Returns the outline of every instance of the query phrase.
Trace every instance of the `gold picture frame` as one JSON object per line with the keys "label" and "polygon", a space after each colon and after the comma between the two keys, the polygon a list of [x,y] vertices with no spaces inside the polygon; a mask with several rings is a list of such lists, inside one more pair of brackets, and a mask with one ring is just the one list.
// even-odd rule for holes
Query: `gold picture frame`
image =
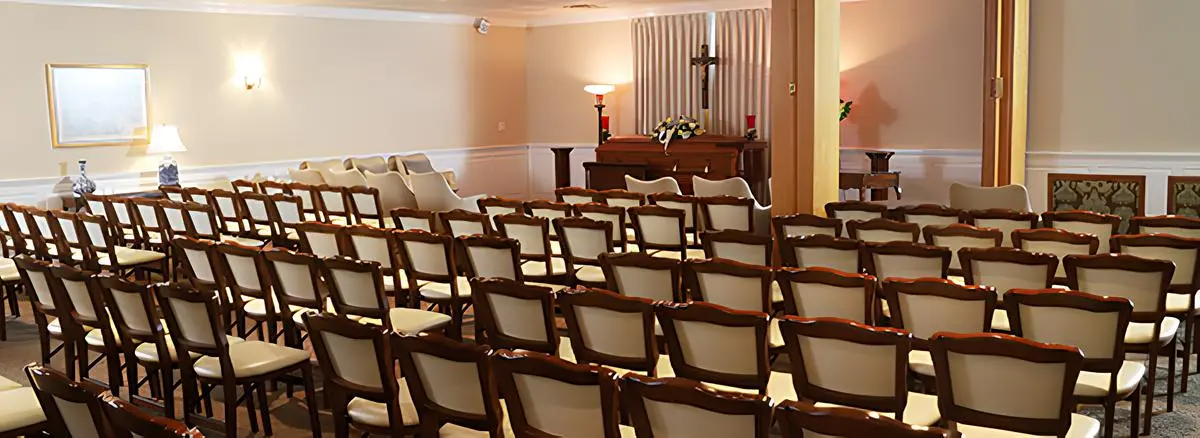
{"label": "gold picture frame", "polygon": [[149,66],[142,64],[47,64],[45,68],[52,146],[56,148],[76,147],[145,145],[149,143],[151,122],[149,78]]}

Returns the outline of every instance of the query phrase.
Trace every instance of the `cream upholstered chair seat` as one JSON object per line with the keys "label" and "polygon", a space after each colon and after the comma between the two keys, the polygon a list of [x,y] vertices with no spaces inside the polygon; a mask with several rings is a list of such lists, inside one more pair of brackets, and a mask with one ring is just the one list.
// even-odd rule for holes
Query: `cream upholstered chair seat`
{"label": "cream upholstered chair seat", "polygon": [[[676,377],[670,361],[670,357],[665,354],[660,354],[656,362],[655,372],[657,378],[663,378]],[[609,365],[604,365],[604,367],[614,371],[618,376],[622,376],[633,373],[645,376],[646,372],[625,369]]]}
{"label": "cream upholstered chair seat", "polygon": [[554,275],[564,275],[568,273],[566,263],[564,259],[557,257],[551,257],[549,267],[550,272],[547,272],[547,262],[534,260],[523,262],[521,265],[521,271],[525,276],[542,277]]}
{"label": "cream upholstered chair seat", "polygon": [[[156,363],[160,362],[158,351],[155,344],[151,343],[141,343],[135,350],[135,357],[140,360],[151,363]],[[170,363],[178,362],[178,358],[174,343],[169,335],[164,336]],[[246,340],[233,336],[225,336],[230,345],[243,342]],[[199,357],[199,355],[193,354],[192,357]]]}
{"label": "cream upholstered chair seat", "polygon": [[594,283],[602,283],[606,282],[606,278],[601,267],[597,266],[585,265],[579,267],[575,273],[576,279],[583,282]]}
{"label": "cream upholstered chair seat", "polygon": [[[422,297],[438,300],[447,300],[451,298],[451,286],[447,283],[441,283],[431,282],[420,285],[418,289]],[[471,287],[468,277],[456,277],[458,295],[461,297],[471,297]]]}
{"label": "cream upholstered chair seat", "polygon": [[256,247],[260,247],[265,244],[263,241],[249,238],[245,238],[225,235],[221,237],[221,241],[229,243],[233,243],[244,246]]}
{"label": "cream upholstered chair seat", "polygon": [[[387,313],[392,329],[401,334],[408,335],[415,334],[440,328],[450,324],[452,318],[448,315],[418,309],[406,308],[390,308]],[[360,323],[375,325],[382,325],[382,321],[374,318],[359,317],[354,319]]]}
{"label": "cream upholstered chair seat", "polygon": [[[1130,322],[1125,337],[1125,344],[1150,344],[1153,336],[1154,323],[1140,323]],[[1180,320],[1173,317],[1167,317],[1162,320],[1161,328],[1158,339],[1159,343],[1164,344],[1170,341],[1176,334],[1180,325]]]}
{"label": "cream upholstered chair seat", "polygon": [[[1166,305],[1167,313],[1171,314],[1188,312],[1189,306],[1189,301],[1193,308],[1200,308],[1200,293],[1192,294],[1183,294],[1169,293],[1166,298]],[[2,278],[4,270],[0,267],[0,278]]]}
{"label": "cream upholstered chair seat", "polygon": [[785,344],[783,336],[779,327],[779,319],[772,319],[768,327],[768,347],[772,349],[778,348],[782,348]]}
{"label": "cream upholstered chair seat", "polygon": [[925,350],[913,350],[909,352],[908,359],[910,370],[918,374],[925,376],[935,376],[934,366],[930,352]]}
{"label": "cream upholstered chair seat", "polygon": [[[766,390],[766,395],[776,402],[780,402],[788,400],[799,401],[792,380],[792,375],[787,372],[771,371]],[[722,391],[749,394],[757,394],[757,390],[724,385],[707,382],[702,382],[703,386]]]}
{"label": "cream upholstered chair seat", "polygon": [[[1116,393],[1119,399],[1123,399],[1136,389],[1146,373],[1147,369],[1144,363],[1139,361],[1124,361],[1117,374],[1116,385]],[[1109,388],[1111,373],[1081,371],[1074,390],[1075,396],[1098,397],[1105,397],[1109,392]]]}
{"label": "cream upholstered chair seat", "polygon": [[0,433],[16,430],[35,425],[44,422],[46,418],[36,394],[32,388],[17,386],[13,388],[0,390]]}
{"label": "cream upholstered chair seat", "polygon": [[[903,417],[904,423],[919,426],[930,426],[935,424],[940,420],[941,415],[937,405],[937,396],[909,391]],[[842,407],[848,407],[830,403],[818,402],[813,405],[819,408]],[[895,413],[885,412],[879,412],[879,416],[895,419]]]}
{"label": "cream upholstered chair seat", "polygon": [[[270,314],[277,314],[281,312],[280,304],[278,300],[273,300],[272,305],[272,313],[268,313],[265,300],[263,299],[255,298],[244,303],[243,310],[249,315],[259,317],[264,317]],[[306,308],[299,306],[290,306],[290,313],[302,312]]]}
{"label": "cream upholstered chair seat", "polygon": [[[353,423],[385,428],[390,426],[388,405],[360,398],[354,398],[347,404],[347,413]],[[408,386],[404,378],[400,378],[398,386],[399,393],[397,403],[405,426],[411,426],[419,424],[418,412],[411,397]]]}
{"label": "cream upholstered chair seat", "polygon": [[362,224],[378,228],[395,228],[393,219],[389,217],[386,217],[381,220],[369,219],[361,219]]}
{"label": "cream upholstered chair seat", "polygon": [[[1091,438],[1099,435],[1101,428],[1101,424],[1099,421],[1083,415],[1071,413],[1070,417],[1071,421],[1071,426],[1065,436],[1067,438]],[[963,423],[957,423],[956,429],[963,437],[980,438],[1019,438],[1032,437],[1032,435],[1025,434],[1008,431],[968,425]]]}
{"label": "cream upholstered chair seat", "polygon": [[[650,255],[654,257],[678,260],[682,259],[680,251],[662,250],[651,250]],[[707,257],[702,249],[697,249],[689,248],[684,255],[686,259],[703,259]]]}
{"label": "cream upholstered chair seat", "polygon": [[6,378],[0,375],[0,391],[5,391],[13,389],[21,388],[22,386],[21,384],[12,380]]}
{"label": "cream upholstered chair seat", "polygon": [[[447,423],[438,430],[438,437],[443,438],[489,438],[488,432],[474,430],[451,423]],[[512,429],[509,419],[510,418],[505,400],[500,400],[500,404],[503,421],[501,433],[504,438],[516,438],[517,434]]]}
{"label": "cream upholstered chair seat", "polygon": [[63,332],[60,319],[55,318],[47,323],[47,330],[49,334],[57,336],[62,336]]}
{"label": "cream upholstered chair seat", "polygon": [[20,280],[20,276],[15,264],[11,259],[4,258],[0,258],[0,281],[7,282]]}
{"label": "cream upholstered chair seat", "polygon": [[[275,344],[259,341],[247,341],[228,345],[228,354],[236,379],[258,376],[294,366],[310,359],[310,352],[303,350],[290,348]],[[210,356],[204,356],[194,362],[194,368],[197,375],[204,378],[219,379],[223,377],[219,358]]]}

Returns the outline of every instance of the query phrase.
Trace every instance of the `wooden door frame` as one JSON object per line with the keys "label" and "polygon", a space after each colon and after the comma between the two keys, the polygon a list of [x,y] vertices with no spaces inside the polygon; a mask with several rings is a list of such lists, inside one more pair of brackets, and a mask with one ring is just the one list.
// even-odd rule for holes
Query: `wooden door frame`
{"label": "wooden door frame", "polygon": [[984,100],[981,186],[998,186],[1010,184],[1024,184],[1028,113],[1028,54],[1029,0],[983,0],[985,4],[984,21],[984,69],[983,86]]}

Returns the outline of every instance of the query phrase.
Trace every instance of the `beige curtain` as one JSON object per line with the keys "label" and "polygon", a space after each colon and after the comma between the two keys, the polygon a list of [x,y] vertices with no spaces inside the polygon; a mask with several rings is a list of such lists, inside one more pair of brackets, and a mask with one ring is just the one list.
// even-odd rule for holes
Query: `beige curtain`
{"label": "beige curtain", "polygon": [[[633,20],[632,27],[634,48],[635,116],[635,123],[639,133],[650,133],[659,121],[667,117],[686,115],[701,119],[699,68],[691,66],[691,58],[700,55],[700,47],[708,42],[709,22],[707,14],[678,15],[640,18]],[[710,88],[715,84],[710,76]]]}
{"label": "beige curtain", "polygon": [[768,97],[769,90],[770,26],[770,9],[753,9],[716,12],[716,55],[719,59],[716,68],[714,97],[712,107],[714,124],[711,128],[716,134],[740,136],[745,133],[745,115],[756,115],[759,138],[765,138],[769,130],[769,106]]}

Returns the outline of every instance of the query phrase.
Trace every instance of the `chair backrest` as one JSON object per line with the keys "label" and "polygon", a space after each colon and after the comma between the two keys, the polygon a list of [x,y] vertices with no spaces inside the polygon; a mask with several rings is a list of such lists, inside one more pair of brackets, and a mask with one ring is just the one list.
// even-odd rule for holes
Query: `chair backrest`
{"label": "chair backrest", "polygon": [[1122,221],[1121,217],[1113,214],[1104,214],[1088,211],[1077,210],[1075,211],[1051,211],[1042,213],[1042,221],[1045,227],[1065,230],[1076,233],[1089,234],[1096,236],[1099,243],[1097,253],[1102,254],[1109,252],[1109,241],[1112,236],[1119,234]]}
{"label": "chair backrest", "polygon": [[572,215],[573,209],[572,205],[564,202],[552,202],[544,200],[535,200],[525,202],[525,210],[528,211],[530,216],[546,218],[550,219],[562,217],[568,217]]}
{"label": "chair backrest", "polygon": [[[319,220],[320,198],[315,188],[321,184],[310,184],[299,182],[293,182],[286,185],[291,194],[300,198],[304,212],[308,215],[311,215],[311,220]],[[308,216],[306,220],[310,219]]]}
{"label": "chair backrest", "polygon": [[1200,218],[1194,218],[1182,216],[1158,216],[1150,217],[1144,216],[1134,217],[1129,220],[1129,227],[1128,234],[1170,234],[1182,237],[1193,238],[1200,238]]}
{"label": "chair backrest", "polygon": [[188,235],[193,237],[214,240],[222,240],[221,236],[222,228],[219,224],[217,215],[213,206],[190,202],[188,202],[183,205],[183,210],[185,214],[185,222],[188,228]]}
{"label": "chair backrest", "polygon": [[346,227],[338,225],[313,222],[307,222],[294,225],[300,238],[300,247],[302,251],[321,257],[332,257],[341,255]]}
{"label": "chair backrest", "polygon": [[453,190],[442,174],[438,173],[410,173],[410,180],[416,200],[417,208],[430,211],[446,211],[464,207],[461,199]]}
{"label": "chair backrest", "polygon": [[684,252],[686,244],[684,225],[684,211],[655,205],[626,208],[633,224],[636,242],[640,250],[644,252],[650,250],[667,250]]}
{"label": "chair backrest", "polygon": [[58,308],[67,310],[66,314],[78,325],[86,327],[104,327],[101,330],[107,345],[116,345],[107,341],[114,340],[116,334],[107,329],[111,327],[105,304],[93,272],[80,270],[71,266],[60,264],[55,264],[50,267],[51,276],[47,278],[52,291],[56,296],[55,301]]}
{"label": "chair backrest", "polygon": [[521,256],[526,259],[547,263],[546,273],[552,272],[549,266],[553,252],[550,243],[551,234],[550,229],[550,219],[545,217],[536,217],[512,214],[493,217],[502,236],[519,240]]}
{"label": "chair backrest", "polygon": [[659,379],[630,373],[621,379],[621,397],[637,435],[641,437],[657,436],[662,437],[742,437],[769,438],[772,421],[772,402],[765,396],[714,390],[698,382],[679,378]]}
{"label": "chair backrest", "polygon": [[980,228],[995,228],[1001,230],[1003,237],[1002,246],[1014,247],[1011,237],[1012,232],[1019,229],[1034,229],[1038,228],[1040,216],[1033,212],[1002,209],[990,209],[988,210],[967,210],[963,212],[963,222]]}
{"label": "chair backrest", "polygon": [[416,197],[405,175],[399,172],[391,171],[377,173],[370,170],[362,172],[368,186],[379,189],[379,193],[382,211],[389,211],[396,208],[416,208]]}
{"label": "chair backrest", "polygon": [[519,244],[517,240],[503,237],[477,234],[469,236],[462,236],[457,239],[466,256],[467,268],[470,277],[500,278],[523,282],[521,267]]}
{"label": "chair backrest", "polygon": [[99,270],[106,266],[103,262],[108,262],[107,267],[120,269],[117,257],[116,250],[118,243],[118,237],[114,235],[114,229],[104,216],[85,214],[80,213],[75,218],[76,233],[78,242],[76,246],[82,253],[84,264],[88,269]]}
{"label": "chair backrest", "polygon": [[1115,379],[1125,359],[1124,339],[1134,306],[1128,299],[1118,297],[1104,297],[1076,291],[1065,291],[1057,289],[1015,290],[1005,294],[1005,304],[1013,333],[1024,338],[1039,342],[1075,346],[1085,355],[1083,369],[1088,371],[1112,373],[1109,379]]}
{"label": "chair backrest", "polygon": [[885,437],[898,438],[945,438],[956,436],[943,429],[932,427],[915,426],[861,409],[830,407],[819,408],[810,402],[800,402],[788,400],[783,402],[775,409],[776,417],[786,437],[822,437],[867,438]]}
{"label": "chair backrest", "polygon": [[890,328],[874,327],[846,320],[831,318],[808,319],[786,316],[778,322],[790,360],[792,381],[798,396],[803,399],[895,414],[897,419],[902,421],[908,395],[908,357],[913,337],[906,331]]}
{"label": "chair backrest", "polygon": [[[222,308],[215,294],[199,291],[180,284],[164,284],[156,285],[155,290],[170,336],[179,357],[186,357],[192,353],[219,358],[223,372],[234,372],[228,353],[228,344],[224,322],[221,316]],[[190,361],[182,361],[185,378],[190,378],[191,368],[194,364]]]}
{"label": "chair backrest", "polygon": [[694,259],[683,262],[683,280],[692,300],[707,302],[736,310],[772,313],[772,281],[773,273],[770,267],[759,265],[752,265],[724,259]]}
{"label": "chair backrest", "polygon": [[926,347],[925,341],[938,332],[969,333],[987,332],[990,328],[993,312],[996,307],[997,297],[994,289],[989,286],[957,285],[947,280],[937,279],[923,279],[911,280],[885,280],[881,291],[888,304],[893,327],[906,330],[913,334],[915,345],[920,348]]}
{"label": "chair backrest", "polygon": [[791,215],[771,217],[776,237],[781,239],[791,237],[798,237],[812,235],[828,235],[834,237],[842,236],[843,221],[836,218],[827,218],[811,214],[800,213]]}
{"label": "chair backrest", "polygon": [[824,267],[850,273],[859,273],[863,271],[862,254],[864,243],[858,240],[841,238],[821,234],[796,237],[788,237],[780,240],[780,253],[783,265],[788,267],[804,269],[818,267]]}
{"label": "chair backrest", "polygon": [[950,250],[943,247],[899,241],[886,243],[865,243],[864,258],[867,272],[882,280],[890,278],[947,278],[951,257]]}
{"label": "chair backrest", "polygon": [[577,361],[581,363],[594,363],[643,372],[653,375],[656,370],[658,355],[658,346],[655,333],[655,319],[653,302],[649,299],[623,296],[612,292],[596,289],[567,290],[557,296],[557,300],[566,323],[568,336]]}
{"label": "chair backrest", "polygon": [[[51,289],[49,279],[51,275],[49,262],[39,260],[29,255],[23,254],[15,257],[14,262],[22,279],[22,286],[31,299],[31,303],[35,311],[40,314],[49,314],[56,317],[60,317],[54,298],[54,293]],[[70,311],[63,308],[63,312]]]}
{"label": "chair backrest", "polygon": [[[259,189],[259,185],[253,181],[246,179],[238,179],[230,181],[231,189],[236,193],[240,193],[257,192]],[[175,199],[170,197],[170,190],[174,188],[164,186],[160,186],[160,190],[167,194],[169,199],[176,201],[182,201],[182,199]],[[303,162],[301,164],[301,169],[306,169]]]}
{"label": "chair backrest", "polygon": [[268,195],[274,195],[281,194],[292,195],[287,183],[282,181],[272,180],[265,180],[258,183],[261,192]]}
{"label": "chair backrest", "polygon": [[928,226],[935,226],[942,227],[953,224],[960,223],[962,211],[958,209],[935,204],[921,204],[913,206],[901,206],[889,210],[888,215],[898,221],[918,224],[922,229]]}
{"label": "chair backrest", "polygon": [[274,224],[272,230],[277,241],[287,240],[293,242],[300,236],[295,226],[306,221],[302,203],[300,197],[291,195],[279,194],[271,195],[271,202],[268,206],[271,220]]}
{"label": "chair backrest", "polygon": [[198,430],[171,418],[153,416],[131,403],[109,394],[105,394],[100,397],[105,420],[111,425],[115,438],[203,438],[202,433]]}
{"label": "chair backrest", "polygon": [[442,230],[455,237],[466,236],[478,234],[492,234],[491,218],[487,214],[459,209],[439,213],[438,216],[441,222]]}
{"label": "chair backrest", "polygon": [[613,246],[623,251],[626,249],[627,235],[626,230],[627,216],[624,208],[598,203],[588,203],[586,204],[575,204],[573,208],[577,216],[605,222],[609,224],[612,231]]}
{"label": "chair backrest", "polygon": [[260,248],[250,247],[232,243],[219,243],[212,248],[218,264],[218,281],[222,288],[229,291],[234,296],[246,296],[264,300],[266,304],[265,308],[270,312],[274,308],[273,304],[274,300],[269,275],[266,270],[266,263]]}
{"label": "chair backrest", "polygon": [[398,256],[399,249],[394,239],[392,231],[364,225],[356,225],[343,228],[342,246],[340,254],[353,259],[369,261],[377,263],[386,275],[392,275],[399,265]]}
{"label": "chair backrest", "polygon": [[[182,187],[178,186],[159,186],[159,191],[169,200],[175,202],[187,202],[187,198]],[[257,188],[257,185],[253,184],[253,182],[244,180],[238,180],[233,182],[233,187],[237,190],[239,186],[239,182],[242,181],[250,183],[252,190]]]}
{"label": "chair backrest", "polygon": [[428,156],[423,153],[416,153],[399,157],[399,161],[403,166],[406,173],[411,174],[432,173],[436,172]]}
{"label": "chair backrest", "polygon": [[826,217],[840,219],[845,223],[853,220],[862,221],[867,221],[873,219],[884,218],[887,211],[887,205],[858,201],[841,201],[828,203],[824,206]]}
{"label": "chair backrest", "polygon": [[383,276],[378,264],[374,262],[338,257],[322,258],[322,275],[335,311],[339,315],[352,315],[382,320],[385,326],[390,327],[390,320],[387,316],[389,306],[383,281]]}
{"label": "chair backrest", "polygon": [[597,201],[610,205],[628,208],[641,206],[646,204],[646,198],[645,194],[616,189],[597,191]]}
{"label": "chair backrest", "polygon": [[207,189],[199,187],[183,187],[184,201],[207,205],[210,204],[210,191]]}
{"label": "chair backrest", "polygon": [[920,230],[920,224],[894,221],[889,219],[878,218],[865,221],[849,220],[846,224],[847,231],[850,238],[869,243],[906,242],[919,242]]}
{"label": "chair backrest", "polygon": [[826,268],[814,268],[806,269],[782,268],[775,273],[775,278],[782,292],[786,314],[806,318],[828,317],[844,319],[866,324],[873,324],[876,301],[876,277],[866,274],[848,273]]}
{"label": "chair backrest", "polygon": [[188,222],[188,216],[185,203],[167,200],[161,200],[157,205],[158,223],[162,225],[167,240],[174,238],[176,236],[192,236],[192,231],[189,227]]}
{"label": "chair backrest", "polygon": [[600,261],[607,283],[607,288],[622,295],[649,299],[655,301],[683,301],[680,291],[681,273],[682,269],[681,262],[675,260],[653,257],[643,253],[601,253]]}
{"label": "chair backrest", "polygon": [[435,221],[437,216],[431,211],[420,210],[409,208],[395,208],[389,212],[393,219],[393,222],[397,229],[404,230],[422,230],[428,232],[434,232],[436,229]]}
{"label": "chair backrest", "polygon": [[988,187],[970,186],[958,183],[952,183],[950,187],[950,207],[966,210],[1006,209],[1022,212],[1032,212],[1028,192],[1024,186],[1016,184],[997,187]]}
{"label": "chair backrest", "polygon": [[583,204],[596,202],[598,191],[579,187],[561,187],[555,189],[555,195],[557,202],[571,204]]}
{"label": "chair backrest", "polygon": [[1071,289],[1084,291],[1095,295],[1123,297],[1133,302],[1134,307],[1133,322],[1160,322],[1166,310],[1166,298],[1175,269],[1174,263],[1166,260],[1153,260],[1126,254],[1105,254],[1103,255],[1081,256],[1075,255],[1067,256],[1063,261],[1067,271],[1068,285]]}
{"label": "chair backrest", "polygon": [[742,198],[730,196],[716,196],[699,198],[703,219],[707,230],[736,230],[754,232],[754,221],[755,201],[750,198]]}
{"label": "chair backrest", "polygon": [[929,225],[923,228],[924,239],[926,244],[948,248],[951,252],[951,271],[955,273],[961,273],[962,266],[957,254],[963,248],[977,248],[1000,247],[1003,241],[1003,232],[998,229],[980,228],[970,225],[957,223],[944,226]]}
{"label": "chair backrest", "polygon": [[773,240],[769,235],[756,234],[748,231],[732,230],[724,230],[722,231],[706,231],[700,236],[706,257],[711,258],[721,258],[733,260],[744,263],[762,266],[772,266]]}
{"label": "chair backrest", "polygon": [[[1099,247],[1099,240],[1095,235],[1069,232],[1065,230],[1044,228],[1031,230],[1017,230],[1012,233],[1013,247],[1030,252],[1050,253],[1056,256],[1061,260],[1070,255],[1091,255],[1096,254]],[[1065,282],[1066,278],[1065,264],[1060,264],[1056,272],[1056,281]]]}
{"label": "chair backrest", "polygon": [[194,287],[203,291],[214,292],[218,291],[220,287],[217,279],[219,263],[216,258],[213,248],[218,243],[208,240],[200,240],[180,235],[171,241],[173,255],[175,260],[179,265],[178,271],[183,279]]}
{"label": "chair backrest", "polygon": [[1112,251],[1116,253],[1127,254],[1149,259],[1169,260],[1175,263],[1175,269],[1171,282],[1172,291],[1192,295],[1200,288],[1200,240],[1167,234],[1153,235],[1122,235],[1114,236],[1111,240]]}
{"label": "chair backrest", "polygon": [[322,175],[321,172],[315,169],[301,169],[287,168],[288,177],[292,183],[300,183],[317,185],[326,183]]}
{"label": "chair backrest", "polygon": [[322,172],[326,184],[348,188],[358,186],[366,186],[367,182],[362,172],[356,169],[347,169],[343,170],[332,169]]}
{"label": "chair backrest", "polygon": [[460,343],[436,334],[424,334],[394,338],[394,342],[399,345],[398,352],[402,372],[406,377],[414,403],[422,419],[433,418],[470,428],[485,427],[493,437],[502,436],[503,418],[497,391],[490,368],[492,350],[486,346]]}
{"label": "chair backrest", "polygon": [[485,343],[495,348],[502,348],[535,351],[553,355],[558,353],[559,341],[554,322],[555,309],[554,302],[555,297],[550,288],[523,284],[510,279],[498,278],[477,278],[471,278],[472,297],[476,312],[476,322],[484,331],[486,338]]}
{"label": "chair backrest", "polygon": [[348,165],[348,168],[352,168],[364,173],[368,171],[377,173],[381,173],[389,171],[388,164],[384,157],[376,156],[370,157],[352,157],[347,159],[345,163]]}
{"label": "chair backrest", "polygon": [[416,281],[430,281],[448,283],[452,290],[452,298],[457,299],[456,262],[456,256],[452,237],[448,235],[434,234],[419,230],[395,231],[394,237],[399,245],[402,264],[409,279],[410,290],[416,285]]}
{"label": "chair backrest", "polygon": [[153,286],[130,281],[110,273],[99,275],[99,290],[107,307],[112,323],[123,349],[129,351],[135,348],[141,343],[148,342],[157,347],[162,347],[159,352],[160,357],[164,357],[166,344],[162,337],[165,332],[165,328],[158,314],[154,296]]}
{"label": "chair backrest", "polygon": [[743,179],[739,177],[735,177],[719,180],[710,180],[697,176],[693,176],[692,180],[693,184],[693,189],[698,197],[730,196],[754,199],[753,195],[747,182]]}
{"label": "chair backrest", "polygon": [[135,223],[135,236],[140,240],[146,242],[155,237],[159,238],[162,243],[166,241],[165,224],[159,222],[160,218],[158,212],[160,201],[155,199],[139,198],[131,198],[129,201],[130,213]]}
{"label": "chair backrest", "polygon": [[562,253],[569,271],[578,269],[576,265],[589,265],[598,266],[600,255],[611,251],[613,239],[613,225],[608,222],[581,217],[572,217],[570,218],[557,218],[552,221],[554,227],[562,245]]}
{"label": "chair backrest", "polygon": [[[290,306],[298,306],[313,309],[323,309],[326,305],[322,286],[321,273],[322,266],[320,258],[310,254],[294,252],[281,248],[264,251],[263,256],[275,295],[280,301],[280,310],[290,316]],[[286,324],[287,318],[282,318]]]}
{"label": "chair backrest", "polygon": [[687,229],[692,230],[697,230],[697,219],[700,214],[699,210],[700,206],[700,198],[671,192],[669,193],[653,193],[646,195],[650,204],[663,206],[663,207],[681,210],[685,212],[684,224]]}
{"label": "chair backrest", "polygon": [[1053,287],[1059,261],[1054,254],[1026,252],[1013,248],[962,248],[958,254],[962,262],[964,278],[967,284],[994,286],[1001,299],[1008,292],[1015,289],[1040,289]]}
{"label": "chair backrest", "polygon": [[521,200],[498,197],[486,197],[478,200],[479,211],[490,216],[494,216],[506,214],[524,214],[525,210],[525,202]]}
{"label": "chair backrest", "polygon": [[511,427],[519,434],[528,433],[537,436],[568,436],[586,438],[619,438],[618,386],[615,373],[603,367],[572,363],[543,353],[500,350],[493,356],[492,363],[500,392],[504,394]]}
{"label": "chair backrest", "polygon": [[1072,395],[1084,357],[1076,347],[1040,343],[1002,334],[962,334],[940,333],[931,340],[931,353],[936,375],[938,391],[938,405],[942,418],[950,423],[952,430],[960,423],[1033,435],[1065,436],[1070,428],[1074,404]]}
{"label": "chair backrest", "polygon": [[656,305],[656,315],[660,321],[668,349],[672,367],[677,376],[705,382],[742,388],[758,390],[760,394],[764,393],[770,376],[767,344],[769,317],[767,313],[731,310],[717,305],[701,302],[687,303],[661,303]]}
{"label": "chair backrest", "polygon": [[626,190],[632,192],[646,194],[667,193],[678,194],[682,194],[680,186],[677,180],[672,177],[664,177],[649,181],[641,180],[630,175],[625,175],[625,180]]}
{"label": "chair backrest", "polygon": [[248,231],[246,213],[239,198],[239,194],[228,190],[217,189],[210,192],[212,203],[218,217],[220,227],[225,233],[233,235],[240,235]]}
{"label": "chair backrest", "polygon": [[[362,399],[385,404],[396,403],[400,391],[392,348],[391,334],[384,328],[359,323],[339,315],[322,315],[304,314],[304,322],[324,377],[325,387],[335,387],[343,400]],[[402,410],[397,407],[385,410],[392,431],[402,432],[405,421]]]}
{"label": "chair backrest", "polygon": [[331,222],[335,219],[343,219],[348,223],[352,223],[353,219],[350,208],[350,203],[348,194],[345,187],[325,184],[314,187],[313,191],[319,200],[320,215],[322,222]]}
{"label": "chair backrest", "polygon": [[25,367],[25,373],[29,380],[45,415],[48,432],[53,436],[84,438],[98,438],[110,436],[109,428],[104,421],[104,415],[100,400],[101,389],[93,385],[77,383],[61,372],[42,365],[31,364]]}
{"label": "chair backrest", "polygon": [[345,189],[354,218],[354,223],[362,223],[365,221],[371,221],[379,227],[383,227],[384,208],[382,203],[379,189],[374,187],[360,186],[352,186]]}

